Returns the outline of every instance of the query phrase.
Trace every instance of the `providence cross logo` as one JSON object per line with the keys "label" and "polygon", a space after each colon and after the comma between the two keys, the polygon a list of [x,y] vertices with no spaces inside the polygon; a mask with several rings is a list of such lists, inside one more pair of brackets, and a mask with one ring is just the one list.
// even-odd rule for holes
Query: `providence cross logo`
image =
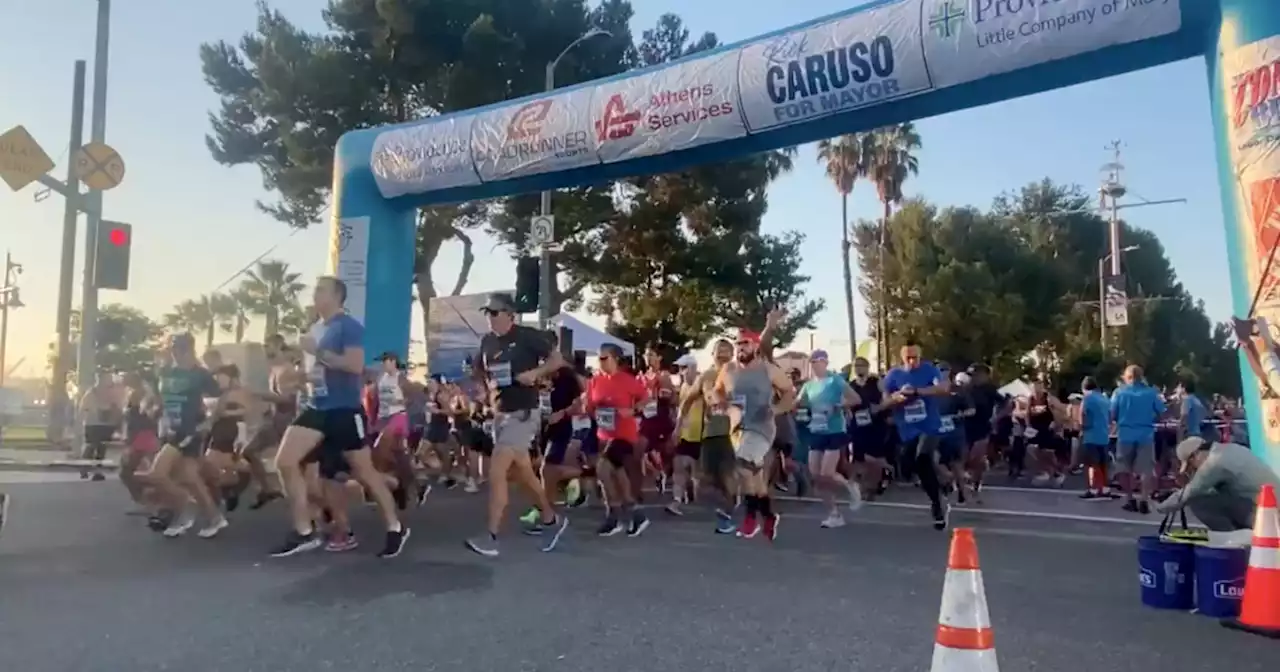
{"label": "providence cross logo", "polygon": [[966,2],[959,0],[941,0],[935,7],[929,18],[929,27],[939,38],[948,39],[957,36],[965,21],[966,15]]}

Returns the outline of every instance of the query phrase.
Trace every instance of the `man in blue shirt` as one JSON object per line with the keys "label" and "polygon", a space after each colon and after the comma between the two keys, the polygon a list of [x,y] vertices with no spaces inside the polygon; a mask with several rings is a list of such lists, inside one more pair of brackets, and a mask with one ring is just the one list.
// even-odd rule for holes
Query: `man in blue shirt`
{"label": "man in blue shirt", "polygon": [[902,364],[889,372],[883,381],[887,400],[892,406],[896,426],[905,454],[904,459],[910,459],[923,489],[930,500],[934,528],[941,531],[947,527],[947,510],[942,503],[935,456],[942,431],[937,398],[950,394],[949,384],[932,362],[922,359],[921,348],[910,340],[901,350]]}
{"label": "man in blue shirt", "polygon": [[1086,377],[1082,382],[1083,397],[1080,405],[1081,445],[1080,457],[1087,469],[1087,487],[1081,498],[1086,500],[1113,499],[1114,495],[1108,489],[1108,466],[1111,420],[1111,402],[1099,388],[1096,381],[1091,377]]}
{"label": "man in blue shirt", "polygon": [[303,468],[304,462],[317,461],[321,478],[332,481],[340,472],[349,472],[377,503],[387,528],[385,543],[378,557],[391,558],[400,553],[411,531],[398,520],[394,498],[381,473],[375,468],[367,441],[368,426],[361,402],[362,381],[366,365],[362,324],[345,312],[346,284],[337,278],[325,276],[317,279],[313,299],[319,320],[299,341],[304,354],[305,391],[302,411],[284,433],[276,459],[277,469],[289,501],[294,529],[284,543],[272,553],[272,557],[284,557],[316,549],[323,543],[314,526]]}
{"label": "man in blue shirt", "polygon": [[1200,437],[1210,442],[1217,442],[1220,436],[1213,426],[1207,422],[1209,418],[1208,410],[1203,402],[1196,394],[1194,381],[1186,380],[1180,384],[1178,392],[1181,400],[1180,405],[1179,442],[1191,437]]}
{"label": "man in blue shirt", "polygon": [[[1123,384],[1113,395],[1111,406],[1112,417],[1117,425],[1117,457],[1121,467],[1129,475],[1124,481],[1127,498],[1124,510],[1146,514],[1150,511],[1150,498],[1156,486],[1154,445],[1156,423],[1167,408],[1159,392],[1144,381],[1142,368],[1131,364],[1124,372]],[[1135,499],[1135,491],[1140,490],[1140,500]]]}

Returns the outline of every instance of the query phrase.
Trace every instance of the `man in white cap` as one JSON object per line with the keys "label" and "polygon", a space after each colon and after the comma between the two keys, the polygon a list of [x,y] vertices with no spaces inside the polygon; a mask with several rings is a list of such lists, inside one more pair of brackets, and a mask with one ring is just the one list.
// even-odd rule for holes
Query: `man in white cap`
{"label": "man in white cap", "polygon": [[1231,537],[1223,541],[1248,543],[1254,520],[1257,498],[1263,485],[1268,484],[1280,489],[1280,477],[1249,449],[1235,443],[1212,443],[1200,437],[1189,437],[1177,445],[1176,454],[1185,473],[1191,474],[1189,483],[1154,507],[1157,512],[1169,514],[1186,507],[1212,533],[1227,533]]}
{"label": "man in white cap", "polygon": [[700,385],[696,358],[691,354],[685,354],[676,360],[675,364],[678,369],[681,383],[680,387],[675,451],[672,476],[672,501],[665,509],[672,515],[683,515],[681,505],[692,500],[696,495],[696,468],[701,458],[701,446],[705,416],[705,407]]}

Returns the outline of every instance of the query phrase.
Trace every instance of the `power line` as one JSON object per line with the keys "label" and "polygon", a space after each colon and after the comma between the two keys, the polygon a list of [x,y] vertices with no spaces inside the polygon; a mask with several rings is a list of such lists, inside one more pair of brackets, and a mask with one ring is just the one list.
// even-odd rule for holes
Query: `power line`
{"label": "power line", "polygon": [[217,293],[241,276],[253,268],[254,265],[273,252],[304,229],[295,228],[285,237],[262,252],[212,290],[211,293]]}

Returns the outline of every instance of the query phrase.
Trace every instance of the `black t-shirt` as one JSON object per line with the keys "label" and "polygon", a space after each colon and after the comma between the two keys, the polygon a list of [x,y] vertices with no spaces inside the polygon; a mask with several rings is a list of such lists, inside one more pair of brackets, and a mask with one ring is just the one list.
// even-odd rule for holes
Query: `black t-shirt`
{"label": "black t-shirt", "polygon": [[[551,380],[550,400],[552,411],[557,412],[562,411],[570,407],[573,403],[583,392],[579,379],[572,368],[565,367],[556,371]],[[566,415],[557,422],[548,426],[547,430],[549,437],[568,439],[572,434],[572,418]]]}
{"label": "black t-shirt", "polygon": [[515,378],[521,374],[536,368],[552,354],[553,346],[549,336],[542,331],[522,325],[515,325],[505,335],[487,334],[482,338],[481,351],[485,371],[492,386],[497,387],[497,409],[503,412],[536,411],[538,407],[538,387],[521,385]]}
{"label": "black t-shirt", "polygon": [[882,403],[883,397],[880,387],[880,379],[876,376],[869,376],[865,382],[859,383],[855,376],[848,383],[860,399],[860,403],[852,408],[853,417],[850,426],[851,431],[855,433],[862,433],[872,431],[882,431],[884,420],[889,411],[884,409],[877,413],[870,413],[870,407]]}
{"label": "black t-shirt", "polygon": [[193,431],[206,417],[204,398],[220,396],[221,391],[214,377],[204,367],[196,366],[188,368],[175,366],[162,370],[159,374],[159,393],[164,407],[164,417],[170,431],[188,433]]}
{"label": "black t-shirt", "polygon": [[1003,405],[1003,399],[995,385],[990,383],[972,385],[967,390],[974,411],[973,415],[966,419],[967,432],[974,437],[981,438],[978,434],[985,435],[992,431],[991,419],[994,412]]}

